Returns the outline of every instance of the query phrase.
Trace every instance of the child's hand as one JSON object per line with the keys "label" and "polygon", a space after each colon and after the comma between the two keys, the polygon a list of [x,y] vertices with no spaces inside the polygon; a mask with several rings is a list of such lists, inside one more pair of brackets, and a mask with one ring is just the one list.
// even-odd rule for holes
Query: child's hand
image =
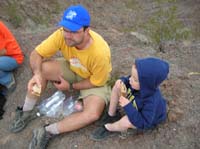
{"label": "child's hand", "polygon": [[117,80],[115,84],[115,86],[119,92],[121,89],[121,85],[122,81],[121,80]]}
{"label": "child's hand", "polygon": [[119,93],[119,96],[123,96],[126,97],[127,91],[125,84],[120,80],[117,80],[115,84],[115,88],[116,90],[114,91]]}
{"label": "child's hand", "polygon": [[119,98],[119,105],[122,107],[126,106],[130,101],[126,98],[122,96]]}

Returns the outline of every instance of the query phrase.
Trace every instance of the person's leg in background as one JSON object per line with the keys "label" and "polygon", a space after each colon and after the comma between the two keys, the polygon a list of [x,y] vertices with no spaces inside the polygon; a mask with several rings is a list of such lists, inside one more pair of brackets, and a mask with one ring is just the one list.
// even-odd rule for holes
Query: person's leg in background
{"label": "person's leg in background", "polygon": [[1,92],[0,94],[0,121],[3,117],[3,115],[5,111],[4,110],[4,106],[6,102],[6,98]]}
{"label": "person's leg in background", "polygon": [[4,109],[3,109],[6,102],[6,97],[4,96],[6,96],[8,91],[13,91],[15,89],[16,85],[13,73],[12,71],[18,67],[19,66],[15,59],[12,58],[7,56],[0,56],[0,119],[4,118],[3,117],[4,111]]}
{"label": "person's leg in background", "polygon": [[[12,71],[18,67],[19,66],[15,59],[12,58],[7,56],[1,56],[0,59],[0,84],[6,87],[8,91],[9,90],[14,90],[15,86],[16,86],[15,81],[15,79]],[[2,93],[5,94],[7,93],[4,93],[5,91]]]}

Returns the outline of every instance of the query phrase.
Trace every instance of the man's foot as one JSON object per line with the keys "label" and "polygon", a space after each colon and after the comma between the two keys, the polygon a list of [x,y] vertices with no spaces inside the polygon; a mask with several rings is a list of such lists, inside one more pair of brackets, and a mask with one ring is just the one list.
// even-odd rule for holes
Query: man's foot
{"label": "man's foot", "polygon": [[30,121],[36,118],[37,118],[37,112],[38,112],[37,108],[32,109],[34,110],[24,112],[22,109],[22,107],[17,107],[14,121],[12,123],[10,126],[10,131],[14,133],[18,132],[24,129]]}
{"label": "man's foot", "polygon": [[107,130],[105,126],[104,125],[98,128],[90,135],[90,139],[94,140],[95,141],[100,141],[110,136],[110,137],[115,135],[116,133],[117,132],[112,132]]}
{"label": "man's foot", "polygon": [[117,111],[115,116],[110,116],[107,111],[106,113],[105,113],[99,121],[98,123],[100,126],[104,125],[108,123],[112,123],[118,121],[121,117],[120,113]]}
{"label": "man's foot", "polygon": [[33,136],[30,144],[29,145],[29,149],[46,149],[49,141],[53,136],[53,135],[46,131],[44,127],[42,127],[40,128],[34,129],[33,132]]}

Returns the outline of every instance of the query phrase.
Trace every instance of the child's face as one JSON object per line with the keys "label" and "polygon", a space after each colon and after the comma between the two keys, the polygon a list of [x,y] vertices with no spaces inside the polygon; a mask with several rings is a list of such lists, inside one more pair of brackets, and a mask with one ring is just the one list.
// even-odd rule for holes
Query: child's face
{"label": "child's face", "polygon": [[136,90],[139,90],[140,88],[139,80],[138,77],[138,73],[135,65],[132,66],[131,77],[129,78],[129,82],[132,88]]}

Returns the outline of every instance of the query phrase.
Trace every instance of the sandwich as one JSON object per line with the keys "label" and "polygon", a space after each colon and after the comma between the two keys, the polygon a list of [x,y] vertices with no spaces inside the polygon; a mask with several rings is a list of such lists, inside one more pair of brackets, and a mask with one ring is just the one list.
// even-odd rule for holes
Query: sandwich
{"label": "sandwich", "polygon": [[36,83],[33,87],[33,94],[37,96],[40,96],[41,94],[41,87],[39,87]]}
{"label": "sandwich", "polygon": [[124,83],[122,81],[121,84],[121,96],[126,97],[127,91],[127,89]]}

